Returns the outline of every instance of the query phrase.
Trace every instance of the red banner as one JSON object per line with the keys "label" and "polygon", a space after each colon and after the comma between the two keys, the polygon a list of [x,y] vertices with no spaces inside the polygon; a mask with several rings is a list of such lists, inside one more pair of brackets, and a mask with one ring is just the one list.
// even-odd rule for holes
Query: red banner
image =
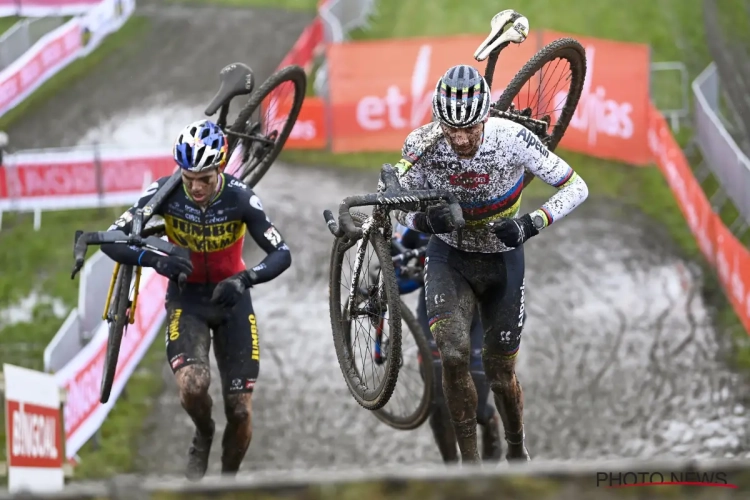
{"label": "red banner", "polygon": [[8,463],[10,467],[61,468],[63,456],[59,407],[55,408],[8,400],[6,404],[6,409],[8,449],[10,453]]}

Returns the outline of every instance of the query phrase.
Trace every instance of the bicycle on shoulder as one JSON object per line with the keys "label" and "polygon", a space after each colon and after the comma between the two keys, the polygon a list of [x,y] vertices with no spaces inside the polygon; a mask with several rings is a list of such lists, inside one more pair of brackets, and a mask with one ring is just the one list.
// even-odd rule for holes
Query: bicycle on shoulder
{"label": "bicycle on shoulder", "polygon": [[[296,65],[287,66],[275,72],[259,87],[255,89],[255,78],[252,69],[243,63],[233,63],[224,67],[219,74],[220,87],[205,110],[205,115],[211,117],[219,110],[219,116],[215,125],[228,139],[220,148],[227,160],[226,171],[240,179],[247,187],[252,188],[261,180],[283,148],[294,126],[304,100],[306,84],[306,75],[303,69]],[[145,193],[153,194],[148,204],[133,211],[129,234],[118,231],[87,232],[76,231],[72,280],[84,265],[87,247],[91,245],[124,244],[150,251],[160,252],[167,256],[188,258],[185,248],[163,241],[166,229],[163,219],[156,215],[160,210],[162,202],[183,184],[180,169],[176,168],[174,173],[166,182],[150,184]],[[109,323],[109,334],[100,390],[100,403],[108,402],[114,380],[122,337],[127,325],[134,323],[142,267],[115,264],[102,318]],[[246,95],[250,96],[231,126],[226,126],[231,100]],[[196,122],[193,132],[198,130],[201,122]],[[288,109],[285,118],[280,111],[284,109]],[[179,284],[184,285],[185,279],[182,275]],[[206,127],[203,133],[210,134]]]}
{"label": "bicycle on shoulder", "polygon": [[[515,382],[514,364],[525,316],[523,305],[523,243],[557,219],[564,217],[588,196],[583,180],[561,159],[552,153],[563,137],[582,92],[586,69],[585,51],[577,41],[566,37],[546,45],[522,67],[494,103],[489,92],[500,52],[512,43],[521,43],[528,38],[528,19],[510,9],[499,13],[491,20],[491,32],[474,53],[476,61],[488,60],[483,74],[468,65],[453,66],[438,80],[433,98],[433,121],[413,131],[405,141],[396,179],[389,182],[390,166],[382,172],[378,189],[399,183],[409,191],[395,190],[391,204],[398,204],[398,221],[413,229],[435,235],[427,249],[440,261],[433,269],[428,310],[441,350],[448,349],[450,369],[443,371],[443,386],[450,370],[450,393],[446,397],[463,461],[477,461],[475,409],[459,393],[466,384],[468,360],[464,360],[464,343],[468,341],[469,310],[456,309],[456,291],[449,283],[457,274],[468,273],[478,280],[477,272],[462,264],[473,261],[486,267],[491,284],[476,298],[464,289],[465,300],[479,306],[485,331],[485,348],[491,342],[492,379]],[[336,351],[344,377],[355,400],[368,409],[382,409],[392,393],[400,363],[392,363],[383,370],[385,379],[373,387],[361,379],[366,370],[357,368],[344,341],[358,315],[368,317],[382,340],[383,334],[377,330],[387,308],[390,333],[386,350],[400,353],[400,302],[391,291],[394,271],[384,234],[390,236],[390,219],[384,216],[378,202],[389,198],[379,193],[369,204],[376,205],[372,216],[349,214],[350,200],[344,200],[339,209],[340,230],[329,211],[323,214],[336,237],[331,257],[330,280],[330,311]],[[522,191],[536,175],[563,192],[535,212],[518,217]],[[515,406],[511,417],[502,413],[509,460],[528,460],[521,417]],[[410,195],[426,186],[438,189],[450,203],[449,207],[422,206],[418,209],[407,208]],[[365,248],[372,245],[380,270],[376,283],[361,285]],[[508,391],[499,385],[493,391],[500,409],[519,390]],[[455,327],[460,334],[461,350],[452,345],[445,332]],[[377,338],[366,341],[366,350],[382,350],[386,342]],[[516,316],[498,317],[499,309],[520,310]],[[352,272],[347,280],[341,280],[346,259]],[[345,253],[359,239],[354,260]],[[342,285],[348,298],[342,312]],[[497,270],[505,267],[509,269],[505,279]],[[367,300],[355,300],[355,296],[364,294]],[[512,295],[501,291],[513,288]]]}
{"label": "bicycle on shoulder", "polygon": [[[338,224],[330,210],[323,211],[328,228],[335,237],[331,255],[329,283],[329,307],[335,348],[341,370],[351,393],[356,401],[367,410],[378,410],[385,405],[393,392],[401,363],[401,331],[402,311],[391,252],[392,221],[390,211],[424,207],[443,202],[455,217],[458,227],[462,225],[463,217],[456,199],[450,194],[434,190],[402,191],[396,173],[390,163],[382,166],[377,193],[347,197],[340,203]],[[345,277],[344,264],[348,251],[356,245],[356,255],[349,275]],[[373,206],[372,214],[350,213],[352,207]],[[373,269],[373,255],[379,268]],[[372,374],[375,381],[368,381],[368,373]],[[370,359],[365,359],[365,353],[369,353]]]}

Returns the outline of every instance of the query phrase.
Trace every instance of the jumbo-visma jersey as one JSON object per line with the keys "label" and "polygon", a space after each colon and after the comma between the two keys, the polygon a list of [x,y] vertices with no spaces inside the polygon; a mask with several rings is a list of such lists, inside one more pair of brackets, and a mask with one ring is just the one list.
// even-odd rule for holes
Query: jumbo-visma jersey
{"label": "jumbo-visma jersey", "polygon": [[[164,218],[167,236],[170,242],[190,250],[193,272],[188,278],[188,283],[216,283],[246,269],[242,256],[245,235],[247,231],[266,253],[289,250],[282,237],[263,211],[261,202],[251,189],[237,179],[227,174],[221,174],[218,190],[211,203],[204,210],[194,203],[183,187],[179,187],[164,200],[156,213]],[[129,231],[133,213],[137,208],[145,206],[153,195],[169,178],[164,177],[152,184],[133,207],[129,210],[112,226]]]}
{"label": "jumbo-visma jersey", "polygon": [[[548,225],[566,215],[587,198],[588,191],[585,183],[566,162],[543,146],[535,135],[524,127],[510,120],[492,117],[485,123],[482,144],[472,159],[460,159],[443,137],[438,123],[432,122],[416,129],[408,135],[403,148],[401,161],[396,165],[402,187],[409,190],[432,189],[448,191],[455,195],[461,206],[466,225],[462,232],[461,250],[473,252],[492,253],[512,250],[499,241],[486,223],[500,219],[517,217],[520,208],[525,168],[548,184],[559,189],[541,208]],[[399,222],[412,229],[415,212],[399,213]],[[452,233],[435,235],[452,246],[458,248],[458,234]]]}

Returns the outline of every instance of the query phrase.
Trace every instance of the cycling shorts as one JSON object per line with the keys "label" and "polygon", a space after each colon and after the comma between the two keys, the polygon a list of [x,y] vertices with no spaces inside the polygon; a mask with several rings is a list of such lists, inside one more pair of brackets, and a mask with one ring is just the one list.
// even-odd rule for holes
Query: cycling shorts
{"label": "cycling shorts", "polygon": [[[472,322],[470,332],[470,369],[472,373],[484,373],[484,369],[482,361],[482,354],[483,338],[484,334],[479,312],[480,311],[476,310]],[[417,310],[417,320],[424,332],[430,346],[433,356],[434,363],[440,363],[440,354],[431,331],[430,331],[425,300],[425,294],[424,287],[422,287],[418,301]]]}
{"label": "cycling shorts", "polygon": [[459,336],[468,335],[478,304],[484,329],[484,345],[485,355],[515,356],[520,346],[521,334],[525,320],[524,307],[524,255],[522,246],[506,252],[494,253],[467,252],[456,249],[438,238],[431,238],[426,251],[427,258],[425,273],[425,298],[430,329],[440,344],[441,335],[446,343]]}
{"label": "cycling shorts", "polygon": [[167,359],[174,374],[184,367],[195,364],[209,365],[209,355],[212,331],[214,349],[224,394],[245,393],[252,393],[259,374],[259,360],[260,356],[257,321],[252,306],[250,290],[246,290],[239,302],[230,311],[210,303],[214,285],[187,285],[182,293],[171,281],[167,292],[166,306],[167,312],[166,345]]}

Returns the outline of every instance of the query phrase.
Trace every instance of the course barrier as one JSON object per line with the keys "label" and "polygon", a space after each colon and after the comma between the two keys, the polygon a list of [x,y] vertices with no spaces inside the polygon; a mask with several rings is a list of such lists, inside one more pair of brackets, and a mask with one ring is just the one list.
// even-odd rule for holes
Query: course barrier
{"label": "course barrier", "polygon": [[61,493],[44,496],[50,499],[188,499],[209,498],[220,500],[251,498],[297,500],[322,500],[345,499],[378,500],[392,499],[407,500],[482,500],[498,498],[520,500],[603,500],[629,498],[650,499],[688,498],[718,500],[746,498],[750,487],[750,465],[747,461],[733,460],[694,461],[690,460],[626,460],[585,462],[571,461],[567,462],[534,460],[528,463],[516,465],[502,464],[496,468],[469,466],[464,467],[435,465],[430,467],[395,465],[365,469],[263,472],[241,473],[234,479],[207,476],[199,483],[164,477],[119,477],[106,482],[72,484]]}
{"label": "course barrier", "polygon": [[[87,5],[78,12],[79,16],[73,18],[65,24],[41,37],[34,45],[19,58],[0,71],[0,116],[5,114],[24,100],[48,80],[78,58],[84,57],[100,45],[104,38],[121,28],[135,9],[135,0],[99,0],[88,2],[82,0],[79,5]],[[50,3],[56,0],[40,1],[36,3]],[[4,1],[0,0],[0,13]],[[59,15],[65,13],[55,11]]]}

